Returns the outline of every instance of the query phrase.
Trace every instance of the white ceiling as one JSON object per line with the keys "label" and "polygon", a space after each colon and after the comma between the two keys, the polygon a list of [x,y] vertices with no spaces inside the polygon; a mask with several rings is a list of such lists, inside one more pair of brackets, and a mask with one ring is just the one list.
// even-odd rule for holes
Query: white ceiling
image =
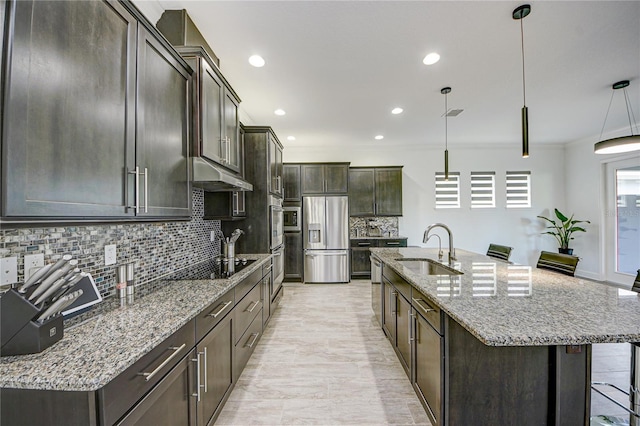
{"label": "white ceiling", "polygon": [[[462,108],[465,112],[449,120],[448,145],[520,144],[520,110],[523,105],[520,21],[512,20],[512,10],[524,2],[492,1],[215,1],[156,0],[163,9],[186,9],[221,61],[221,70],[242,99],[242,115],[246,124],[271,125],[285,146],[339,146],[344,144],[405,146],[418,145],[444,146],[444,96],[440,92],[441,87],[452,86],[448,99],[449,108]],[[636,117],[640,119],[640,1],[539,1],[531,3],[533,12],[523,21],[524,29],[527,104],[529,111],[531,145],[561,143],[584,139],[598,140],[612,93],[611,84],[622,79],[632,80],[628,91]],[[604,133],[629,126],[622,91],[616,92]],[[431,67],[422,64],[423,57],[434,50],[441,55],[441,61]],[[261,54],[267,62],[263,68],[251,67],[246,59],[253,54]],[[405,109],[403,114],[393,116],[390,112],[396,105]],[[277,116],[272,112],[279,107],[287,112],[286,116]],[[373,139],[377,133],[385,136],[381,142]],[[297,137],[295,142],[286,140],[289,135]]]}

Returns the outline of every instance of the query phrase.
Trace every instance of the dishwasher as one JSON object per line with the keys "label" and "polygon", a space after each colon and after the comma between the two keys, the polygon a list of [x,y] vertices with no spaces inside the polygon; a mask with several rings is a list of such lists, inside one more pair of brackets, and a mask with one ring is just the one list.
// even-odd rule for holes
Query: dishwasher
{"label": "dishwasher", "polygon": [[382,314],[383,306],[382,283],[382,265],[380,261],[373,256],[370,256],[371,266],[371,285],[372,308],[375,314],[377,320],[382,328]]}

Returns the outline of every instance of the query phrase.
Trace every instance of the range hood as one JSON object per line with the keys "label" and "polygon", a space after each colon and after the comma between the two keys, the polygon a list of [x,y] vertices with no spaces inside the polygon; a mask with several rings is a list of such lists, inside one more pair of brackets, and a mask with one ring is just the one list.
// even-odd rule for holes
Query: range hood
{"label": "range hood", "polygon": [[226,191],[253,191],[253,185],[246,181],[234,174],[225,170],[221,167],[201,157],[192,157],[192,185],[209,192]]}

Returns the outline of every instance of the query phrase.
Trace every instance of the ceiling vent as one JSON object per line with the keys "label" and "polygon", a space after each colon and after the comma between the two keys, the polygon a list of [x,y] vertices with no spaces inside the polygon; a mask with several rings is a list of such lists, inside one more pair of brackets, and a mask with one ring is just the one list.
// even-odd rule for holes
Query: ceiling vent
{"label": "ceiling vent", "polygon": [[463,109],[450,109],[446,114],[447,117],[455,117],[459,115],[459,114],[463,112]]}

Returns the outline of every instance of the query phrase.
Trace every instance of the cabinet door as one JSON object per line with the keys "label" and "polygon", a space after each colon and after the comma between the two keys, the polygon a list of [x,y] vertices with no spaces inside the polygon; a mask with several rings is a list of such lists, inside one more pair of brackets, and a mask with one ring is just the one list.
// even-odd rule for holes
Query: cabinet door
{"label": "cabinet door", "polygon": [[219,322],[200,342],[197,346],[197,355],[200,359],[201,377],[200,384],[203,386],[200,393],[201,399],[198,403],[198,422],[200,426],[208,424],[211,418],[219,413],[222,401],[230,390],[232,385],[233,353],[233,315],[228,315]]}
{"label": "cabinet door", "polygon": [[441,425],[442,385],[442,353],[441,348],[442,342],[442,338],[428,323],[421,315],[416,313],[415,316],[415,348],[414,385],[419,395],[427,405],[433,426]]}
{"label": "cabinet door", "polygon": [[375,215],[375,176],[374,169],[355,169],[349,169],[349,206],[350,216],[371,216]]}
{"label": "cabinet door", "polygon": [[264,326],[268,321],[270,317],[271,311],[271,293],[272,279],[271,266],[269,266],[269,272],[263,277],[262,282],[262,299],[263,309],[262,314],[263,318],[262,321]]}
{"label": "cabinet door", "polygon": [[283,167],[283,181],[284,197],[284,201],[297,202],[301,202],[302,196],[301,198],[300,165],[296,164],[285,164]]}
{"label": "cabinet door", "polygon": [[396,343],[396,317],[398,293],[390,283],[383,278],[383,295],[384,299],[383,320],[383,329],[386,333],[392,345],[395,349]]}
{"label": "cabinet door", "polygon": [[302,186],[302,194],[320,194],[324,193],[325,187],[324,165],[320,164],[301,164]]}
{"label": "cabinet door", "polygon": [[370,252],[368,248],[364,247],[365,248],[351,248],[351,279],[367,279],[371,277],[371,269]]}
{"label": "cabinet door", "polygon": [[287,281],[302,281],[303,277],[303,267],[304,263],[303,254],[303,243],[302,232],[286,232],[284,235],[285,250],[284,271],[284,279]]}
{"label": "cabinet door", "polygon": [[397,295],[397,314],[396,319],[397,333],[397,340],[396,345],[399,358],[407,374],[410,375],[411,355],[411,328],[412,324],[411,320],[412,314],[412,308],[410,303],[400,294]]}
{"label": "cabinet door", "polygon": [[282,195],[282,149],[276,140],[269,136],[269,174],[270,178],[269,183],[269,191],[275,195]]}
{"label": "cabinet door", "polygon": [[195,374],[193,366],[195,357],[195,350],[188,355],[165,376],[152,391],[147,394],[126,416],[116,424],[121,425],[175,425],[196,426],[196,410],[197,392],[194,378]]}
{"label": "cabinet door", "polygon": [[375,168],[375,192],[376,216],[402,216],[402,168]]}
{"label": "cabinet door", "polygon": [[224,95],[223,112],[224,110],[224,124],[225,134],[223,139],[225,140],[224,147],[226,151],[225,158],[225,166],[237,172],[241,172],[241,147],[239,135],[238,108],[238,101],[233,97],[231,93],[225,90]]}
{"label": "cabinet door", "polygon": [[21,217],[113,217],[133,215],[127,208],[127,187],[134,188],[126,172],[134,167],[136,44],[137,21],[119,3],[102,1],[76,2],[19,1],[12,4],[15,10],[14,34],[5,41],[12,40],[7,69],[3,108],[4,136],[2,140],[4,216]]}
{"label": "cabinet door", "polygon": [[325,193],[342,193],[346,194],[348,191],[348,165],[344,165],[326,165],[325,176]]}
{"label": "cabinet door", "polygon": [[168,49],[146,30],[140,26],[138,48],[138,90],[136,148],[136,163],[141,174],[138,187],[139,215],[158,217],[189,216],[191,195],[188,164],[189,113],[188,94],[191,76],[185,67],[170,53]]}
{"label": "cabinet door", "polygon": [[197,126],[198,136],[198,142],[200,150],[198,154],[220,164],[224,164],[223,150],[223,146],[221,138],[223,133],[222,122],[223,115],[222,110],[222,102],[224,87],[222,82],[213,69],[204,59],[199,58],[200,65],[199,76],[199,103],[200,117],[196,117],[201,125]]}

